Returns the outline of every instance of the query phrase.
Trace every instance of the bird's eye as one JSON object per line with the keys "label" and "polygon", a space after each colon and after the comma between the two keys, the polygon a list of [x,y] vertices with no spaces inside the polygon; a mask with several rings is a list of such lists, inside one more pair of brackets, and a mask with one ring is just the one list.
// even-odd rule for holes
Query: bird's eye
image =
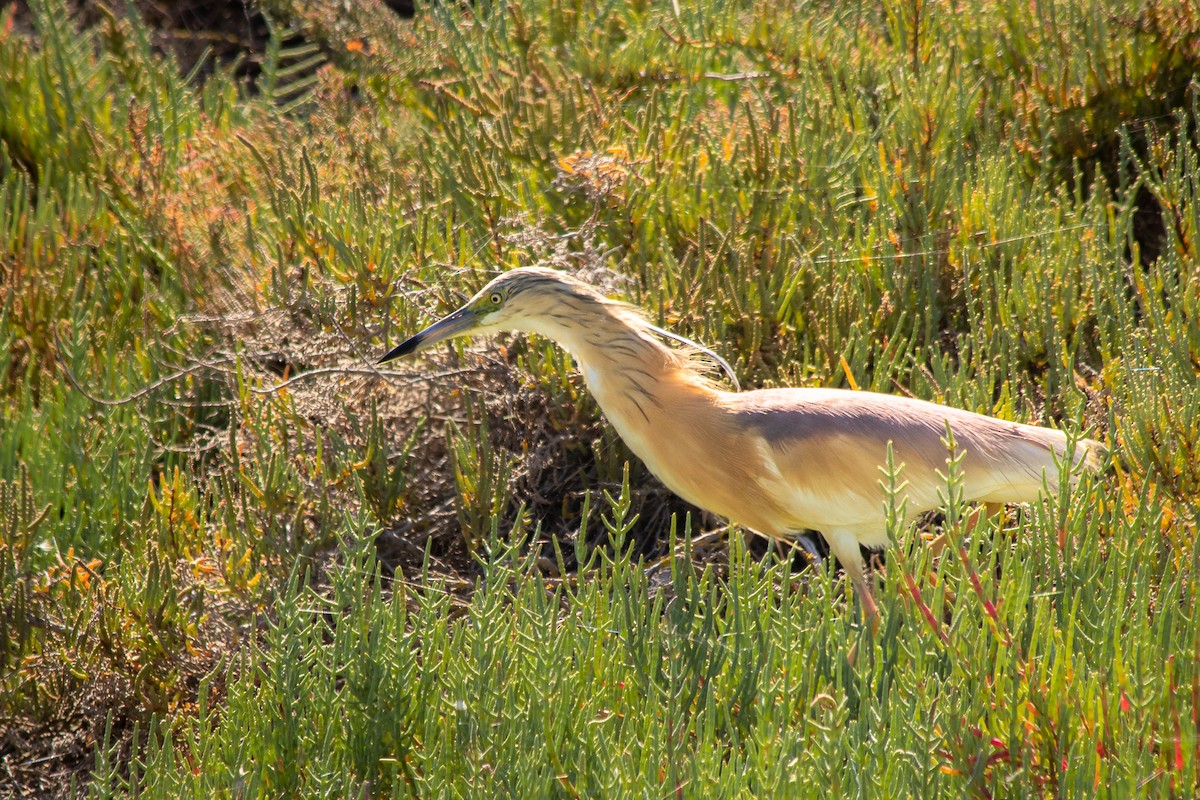
{"label": "bird's eye", "polygon": [[490,295],[489,299],[490,303],[494,306],[498,306],[502,303],[503,297],[499,292],[495,292]]}

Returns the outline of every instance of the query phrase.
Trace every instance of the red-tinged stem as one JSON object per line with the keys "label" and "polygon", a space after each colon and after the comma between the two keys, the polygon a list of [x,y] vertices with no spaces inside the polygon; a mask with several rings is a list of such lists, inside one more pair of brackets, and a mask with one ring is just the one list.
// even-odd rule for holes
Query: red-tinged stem
{"label": "red-tinged stem", "polygon": [[929,607],[922,599],[918,588],[913,580],[906,572],[903,577],[909,592],[921,613],[929,626],[941,639],[945,644],[949,644],[949,637],[938,623]]}
{"label": "red-tinged stem", "polygon": [[960,559],[967,574],[971,585],[975,593],[981,602],[986,613],[991,620],[1003,643],[1007,646],[1011,646],[1012,638],[998,615],[998,611],[992,601],[985,597],[981,581],[977,573],[971,565],[965,548],[960,546],[958,550]]}

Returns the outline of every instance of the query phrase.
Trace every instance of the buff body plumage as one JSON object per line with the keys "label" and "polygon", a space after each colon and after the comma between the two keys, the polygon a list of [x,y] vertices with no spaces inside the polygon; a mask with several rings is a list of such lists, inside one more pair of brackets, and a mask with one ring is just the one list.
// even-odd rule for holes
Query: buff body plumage
{"label": "buff body plumage", "polygon": [[[948,425],[961,452],[963,501],[994,504],[1034,502],[1046,488],[1055,492],[1069,440],[1061,431],[1006,421],[929,402],[885,394],[829,389],[783,388],[741,392],[724,391],[697,371],[689,354],[665,345],[635,308],[605,298],[589,286],[551,269],[521,268],[498,276],[460,309],[388,353],[384,360],[406,355],[449,337],[512,329],[535,333],[555,340],[574,357],[592,394],[626,444],[669,489],[689,502],[766,536],[786,540],[807,529],[821,532],[854,585],[869,616],[878,613],[865,576],[859,547],[880,548],[887,544],[885,493],[881,481],[889,442],[904,485],[900,498],[910,518],[940,506],[948,455],[945,439]],[[1074,467],[1098,470],[1105,450],[1097,441],[1080,440],[1072,453]]]}

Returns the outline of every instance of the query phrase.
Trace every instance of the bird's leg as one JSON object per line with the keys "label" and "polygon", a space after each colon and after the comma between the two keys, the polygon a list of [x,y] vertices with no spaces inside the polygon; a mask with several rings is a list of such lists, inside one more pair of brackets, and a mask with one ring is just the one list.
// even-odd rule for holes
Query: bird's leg
{"label": "bird's leg", "polygon": [[997,515],[1003,513],[1004,509],[1003,504],[990,502],[983,502],[969,513],[963,524],[963,529],[964,535],[969,534],[986,525],[988,521]]}
{"label": "bird's leg", "polygon": [[798,536],[792,540],[791,544],[793,549],[798,550],[803,554],[810,566],[819,567],[825,560],[811,536],[806,533]]}
{"label": "bird's leg", "polygon": [[877,629],[880,616],[878,608],[866,577],[865,566],[859,547],[858,538],[851,532],[830,532],[825,535],[831,551],[841,564],[846,575],[855,589],[863,609],[864,619],[871,624],[873,630]]}
{"label": "bird's leg", "polygon": [[853,578],[854,585],[864,610],[864,618],[871,624],[873,629],[877,628],[880,616],[877,604],[873,597],[873,593],[864,575],[860,575]]}

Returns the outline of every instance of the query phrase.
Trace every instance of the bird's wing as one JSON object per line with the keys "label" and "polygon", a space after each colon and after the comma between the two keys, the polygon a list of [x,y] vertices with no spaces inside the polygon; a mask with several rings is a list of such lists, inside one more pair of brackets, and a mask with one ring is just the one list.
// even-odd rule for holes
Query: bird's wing
{"label": "bird's wing", "polygon": [[1065,446],[1065,436],[1058,431],[1017,424],[931,403],[876,393],[813,389],[782,389],[734,394],[733,418],[747,436],[758,437],[779,474],[775,495],[788,494],[787,503],[808,527],[877,525],[882,519],[887,448],[891,442],[896,465],[904,465],[899,478],[909,484],[905,491],[910,515],[940,506],[950,452],[945,442],[947,422],[954,435],[957,449],[966,453],[962,466],[964,499],[1022,503],[1036,498],[1042,486],[1043,470],[1052,483],[1057,476],[1052,451]]}

